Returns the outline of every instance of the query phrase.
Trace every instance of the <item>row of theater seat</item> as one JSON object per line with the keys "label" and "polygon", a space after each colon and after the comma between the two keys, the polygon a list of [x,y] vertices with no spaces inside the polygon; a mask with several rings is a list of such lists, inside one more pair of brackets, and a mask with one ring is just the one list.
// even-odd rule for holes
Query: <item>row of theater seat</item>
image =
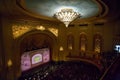
{"label": "row of theater seat", "polygon": [[100,78],[101,72],[93,65],[85,62],[75,61],[70,61],[64,62],[65,61],[61,62],[50,62],[44,65],[39,67],[40,68],[35,69],[28,73],[23,74],[20,78],[19,80],[98,80]]}

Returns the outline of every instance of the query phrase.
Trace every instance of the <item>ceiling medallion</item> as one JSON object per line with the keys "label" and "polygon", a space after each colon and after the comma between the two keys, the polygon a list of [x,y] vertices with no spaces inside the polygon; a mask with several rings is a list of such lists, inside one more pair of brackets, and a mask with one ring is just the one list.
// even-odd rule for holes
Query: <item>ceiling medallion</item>
{"label": "ceiling medallion", "polygon": [[74,20],[79,17],[80,17],[80,14],[79,13],[74,11],[75,10],[68,8],[64,8],[66,9],[61,9],[61,11],[60,12],[56,12],[54,15],[57,19],[64,23],[67,28],[69,24]]}

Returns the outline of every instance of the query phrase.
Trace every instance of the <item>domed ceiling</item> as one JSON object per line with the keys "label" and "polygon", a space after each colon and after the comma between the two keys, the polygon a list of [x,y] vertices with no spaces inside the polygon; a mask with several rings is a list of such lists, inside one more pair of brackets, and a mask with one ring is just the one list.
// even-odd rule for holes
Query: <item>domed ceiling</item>
{"label": "domed ceiling", "polygon": [[59,11],[63,8],[70,8],[74,10],[75,11],[80,13],[80,19],[95,17],[96,16],[102,12],[102,5],[98,2],[95,0],[19,0],[19,2],[18,2],[20,7],[25,11],[33,16],[36,16],[42,18],[44,17],[46,19],[54,19],[54,17],[53,17],[55,13]]}

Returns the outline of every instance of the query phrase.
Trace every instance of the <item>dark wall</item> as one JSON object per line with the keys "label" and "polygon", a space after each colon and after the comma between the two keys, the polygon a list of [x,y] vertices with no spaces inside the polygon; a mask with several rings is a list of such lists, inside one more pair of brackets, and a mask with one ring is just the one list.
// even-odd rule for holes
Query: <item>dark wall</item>
{"label": "dark wall", "polygon": [[2,28],[2,24],[1,15],[0,18],[0,80],[4,80],[5,78],[5,72],[2,70],[5,70],[5,65],[4,58],[5,60],[4,56],[4,52],[3,48],[4,50],[3,45],[3,41]]}

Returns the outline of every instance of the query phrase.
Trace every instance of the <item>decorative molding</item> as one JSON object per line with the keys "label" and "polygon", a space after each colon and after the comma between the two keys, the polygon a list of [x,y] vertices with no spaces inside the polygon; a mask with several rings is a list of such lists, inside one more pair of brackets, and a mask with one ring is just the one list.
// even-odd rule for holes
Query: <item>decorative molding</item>
{"label": "decorative molding", "polygon": [[48,28],[48,30],[54,34],[56,36],[58,36],[58,29],[54,28]]}
{"label": "decorative molding", "polygon": [[31,31],[32,27],[31,29],[31,26],[25,25],[14,25],[12,26],[13,38],[15,39],[19,37],[27,32]]}
{"label": "decorative molding", "polygon": [[21,36],[30,31],[34,30],[38,30],[42,31],[47,30],[51,32],[57,37],[58,35],[58,29],[56,28],[46,28],[45,26],[39,25],[35,26],[25,25],[13,25],[12,28],[13,38],[15,39]]}
{"label": "decorative molding", "polygon": [[35,29],[43,31],[45,30],[45,27],[43,26],[36,26]]}

